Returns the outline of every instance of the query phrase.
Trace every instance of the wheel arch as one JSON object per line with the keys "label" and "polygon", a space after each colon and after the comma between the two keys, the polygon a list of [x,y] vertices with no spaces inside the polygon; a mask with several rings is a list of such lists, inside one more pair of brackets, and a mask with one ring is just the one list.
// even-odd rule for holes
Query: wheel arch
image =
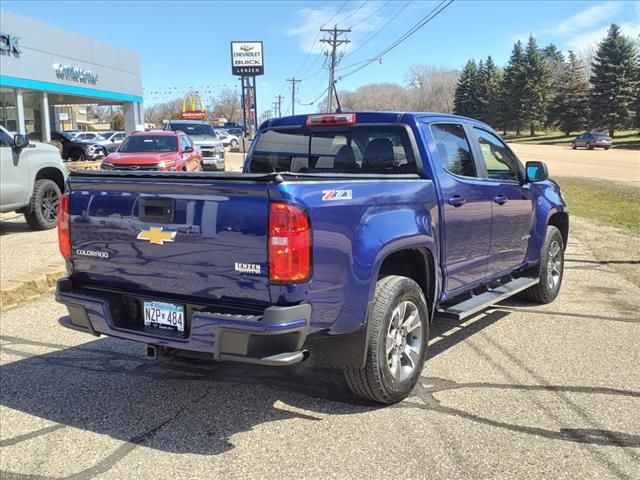
{"label": "wheel arch", "polygon": [[64,175],[57,167],[48,167],[44,167],[39,170],[38,171],[35,177],[34,186],[36,181],[44,179],[48,179],[54,181],[62,193],[65,189],[65,180]]}
{"label": "wheel arch", "polygon": [[562,236],[563,240],[563,246],[565,250],[567,245],[568,240],[569,226],[569,217],[567,213],[563,211],[559,211],[552,214],[549,218],[547,224],[549,226],[555,226],[560,232]]}

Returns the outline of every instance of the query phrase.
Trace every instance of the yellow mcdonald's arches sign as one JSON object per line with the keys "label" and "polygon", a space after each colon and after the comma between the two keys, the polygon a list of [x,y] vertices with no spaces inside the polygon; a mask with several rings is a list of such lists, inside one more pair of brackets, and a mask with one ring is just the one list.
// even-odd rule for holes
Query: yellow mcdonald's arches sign
{"label": "yellow mcdonald's arches sign", "polygon": [[198,119],[202,119],[202,120],[206,118],[206,111],[200,95],[187,95],[183,100],[182,104],[181,115],[183,119],[190,119],[194,120]]}

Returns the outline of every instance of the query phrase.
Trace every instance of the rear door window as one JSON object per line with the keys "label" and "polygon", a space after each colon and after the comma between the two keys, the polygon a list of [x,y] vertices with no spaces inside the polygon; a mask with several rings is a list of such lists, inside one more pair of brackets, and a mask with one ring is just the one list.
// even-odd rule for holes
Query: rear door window
{"label": "rear door window", "polygon": [[477,177],[477,172],[469,143],[465,134],[463,126],[459,124],[432,124],[431,129],[437,150],[440,163],[445,170],[455,175],[467,177]]}
{"label": "rear door window", "polygon": [[417,173],[416,161],[406,131],[400,127],[361,127],[355,126],[342,129],[333,129],[326,131],[321,131],[302,128],[268,130],[261,133],[256,142],[250,165],[250,173],[290,172],[311,173],[343,173],[388,174]]}

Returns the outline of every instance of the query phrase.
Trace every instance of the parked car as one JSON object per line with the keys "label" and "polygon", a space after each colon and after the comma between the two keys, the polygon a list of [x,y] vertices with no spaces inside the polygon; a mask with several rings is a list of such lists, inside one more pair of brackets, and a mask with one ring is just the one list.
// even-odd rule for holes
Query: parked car
{"label": "parked car", "polygon": [[182,120],[169,120],[165,126],[165,131],[181,131],[187,134],[200,149],[203,157],[203,168],[206,170],[225,170],[225,153],[223,143],[218,137],[212,125],[206,121]]}
{"label": "parked car", "polygon": [[202,167],[202,155],[199,149],[186,134],[179,132],[166,132],[136,132],[131,134],[125,139],[116,152],[112,153],[105,158],[101,164],[101,170],[122,170],[126,171],[139,170],[174,171],[200,171]]}
{"label": "parked car", "polygon": [[244,132],[244,128],[240,123],[236,122],[226,122],[223,124],[223,128],[228,129],[230,128],[239,129],[243,132]]}
{"label": "parked car", "polygon": [[59,143],[61,150],[60,155],[65,160],[79,161],[90,160],[98,160],[104,158],[107,154],[107,148],[94,140],[88,140],[76,139],[74,135],[68,132],[52,132],[51,137],[53,142]]}
{"label": "parked car", "polygon": [[598,132],[586,132],[581,135],[576,137],[572,142],[572,149],[577,149],[577,147],[584,147],[590,150],[596,148],[603,148],[607,151],[612,145],[612,139],[604,133]]}
{"label": "parked car", "polygon": [[240,138],[244,137],[244,132],[242,129],[233,127],[228,127],[230,128],[224,128],[224,130],[228,132],[228,133],[237,137]]}
{"label": "parked car", "polygon": [[117,146],[121,144],[124,140],[126,136],[126,133],[121,131],[102,131],[99,135],[105,139],[105,140],[114,144]]}
{"label": "parked car", "polygon": [[56,299],[69,307],[69,315],[59,319],[62,326],[96,335],[103,334],[146,344],[149,357],[186,353],[226,361],[275,366],[296,364],[319,350],[321,360],[342,368],[354,394],[383,404],[403,400],[420,379],[434,314],[461,320],[520,292],[536,303],[552,303],[561,288],[569,218],[558,184],[548,179],[547,167],[541,162],[522,163],[496,132],[482,122],[446,114],[378,112],[310,115],[272,119],[262,125],[245,162],[243,174],[185,175],[85,171],[71,173],[60,223],[60,250],[73,268],[57,285]]}
{"label": "parked car", "polygon": [[73,134],[75,140],[88,141],[96,142],[105,147],[107,154],[113,152],[118,146],[112,141],[103,136],[101,132],[77,132]]}
{"label": "parked car", "polygon": [[221,141],[225,147],[230,147],[235,148],[239,146],[239,139],[237,136],[233,135],[222,129],[215,129],[216,134]]}
{"label": "parked car", "polygon": [[30,142],[26,136],[18,134],[11,136],[7,130],[0,126],[0,212],[15,211],[24,215],[27,222],[31,228],[39,230],[54,228],[56,226],[58,201],[65,185],[66,171],[58,150],[54,146],[42,143]]}

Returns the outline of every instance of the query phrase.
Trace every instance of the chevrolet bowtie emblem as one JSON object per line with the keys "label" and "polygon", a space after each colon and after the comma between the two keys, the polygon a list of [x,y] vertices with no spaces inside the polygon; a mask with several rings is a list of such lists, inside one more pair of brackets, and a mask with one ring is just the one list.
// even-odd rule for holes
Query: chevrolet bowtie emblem
{"label": "chevrolet bowtie emblem", "polygon": [[252,45],[243,45],[239,48],[242,50],[246,52],[253,50],[254,46]]}
{"label": "chevrolet bowtie emblem", "polygon": [[148,240],[152,244],[162,245],[166,242],[173,242],[177,234],[177,231],[163,231],[163,227],[150,227],[149,230],[143,230],[138,234],[137,239],[142,240]]}

